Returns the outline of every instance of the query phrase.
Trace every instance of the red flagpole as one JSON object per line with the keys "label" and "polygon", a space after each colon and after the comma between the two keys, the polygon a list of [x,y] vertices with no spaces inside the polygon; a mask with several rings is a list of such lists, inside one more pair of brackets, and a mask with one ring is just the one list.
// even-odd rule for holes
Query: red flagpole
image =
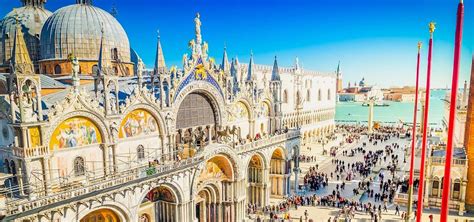
{"label": "red flagpole", "polygon": [[[417,64],[416,77],[415,98],[413,123],[412,132],[411,154],[410,161],[410,165],[409,186],[409,190],[408,195],[409,193],[408,202],[408,216],[407,218],[411,217],[412,211],[412,206],[413,198],[412,199],[413,192],[413,188],[414,166],[415,155],[416,137],[417,115],[418,105],[419,83],[420,58],[420,52],[422,44],[423,43],[419,42],[418,43]],[[407,221],[409,220],[408,218]]]}
{"label": "red flagpole", "polygon": [[447,218],[449,213],[449,208],[451,173],[452,156],[453,148],[453,142],[455,123],[455,119],[457,106],[456,104],[457,100],[458,84],[460,57],[462,37],[463,18],[464,12],[464,8],[462,1],[458,4],[456,30],[455,39],[454,60],[451,92],[450,105],[447,140],[446,155],[443,184],[443,190],[440,222],[447,222]]}
{"label": "red flagpole", "polygon": [[430,37],[429,44],[428,59],[427,76],[425,94],[426,94],[425,99],[425,107],[423,117],[424,121],[423,122],[423,129],[422,146],[420,174],[417,205],[417,210],[416,221],[421,222],[421,218],[423,209],[423,205],[424,183],[425,163],[426,153],[427,139],[428,117],[429,110],[430,90],[431,68],[432,53],[433,43],[433,33],[435,29],[435,23],[431,22],[429,25]]}

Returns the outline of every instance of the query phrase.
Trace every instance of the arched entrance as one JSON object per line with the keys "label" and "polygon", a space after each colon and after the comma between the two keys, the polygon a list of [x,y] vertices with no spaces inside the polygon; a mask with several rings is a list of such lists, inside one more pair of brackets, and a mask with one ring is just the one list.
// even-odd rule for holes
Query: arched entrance
{"label": "arched entrance", "polygon": [[119,216],[113,211],[109,209],[98,209],[100,210],[96,210],[88,214],[81,219],[80,222],[119,222],[121,221]]}
{"label": "arched entrance", "polygon": [[264,171],[264,163],[262,157],[256,153],[250,160],[248,165],[247,186],[247,200],[249,204],[255,205],[260,207],[265,205],[266,201],[265,193],[266,189],[264,185],[265,181],[264,180],[265,176]]}
{"label": "arched entrance", "polygon": [[282,148],[277,148],[272,154],[270,165],[270,171],[271,191],[271,195],[279,197],[287,195],[289,190],[289,186],[290,166],[286,161],[284,152]]}
{"label": "arched entrance", "polygon": [[153,189],[147,193],[140,206],[139,211],[139,215],[147,215],[149,221],[164,222],[171,222],[178,221],[178,208],[177,210],[178,202],[177,197],[175,193],[172,189],[167,186],[160,186]]}
{"label": "arched entrance", "polygon": [[[197,194],[194,199],[195,207],[195,219],[200,222],[235,221],[239,218],[236,218],[235,202],[233,202],[235,195],[236,181],[234,168],[232,163],[228,156],[222,154],[218,154],[208,160],[201,172],[198,182]],[[243,208],[243,204],[238,206]]]}
{"label": "arched entrance", "polygon": [[219,121],[218,118],[216,105],[210,98],[203,94],[199,93],[191,93],[185,97],[181,103],[177,114],[176,125],[176,130],[177,130],[175,138],[176,145],[179,151],[181,156],[186,156],[193,155],[198,150],[216,139],[216,133]]}

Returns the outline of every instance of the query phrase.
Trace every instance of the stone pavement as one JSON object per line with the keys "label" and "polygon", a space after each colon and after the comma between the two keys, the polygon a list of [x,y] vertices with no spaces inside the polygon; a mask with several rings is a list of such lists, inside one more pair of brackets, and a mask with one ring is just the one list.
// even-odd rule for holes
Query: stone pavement
{"label": "stone pavement", "polygon": [[[328,155],[322,155],[322,148],[321,144],[311,144],[302,148],[301,155],[316,156],[316,161],[308,163],[300,163],[301,172],[299,176],[299,184],[303,184],[303,179],[309,168],[318,164],[320,172],[330,173],[335,171],[335,165],[330,162],[335,158],[345,161],[345,164],[359,161],[363,161],[363,154],[357,154],[353,157],[342,156],[342,152],[357,147],[362,146],[363,141],[367,143],[365,150],[377,150],[384,149],[386,145],[390,145],[395,142],[400,145],[400,149],[394,149],[394,154],[399,156],[399,167],[396,175],[403,178],[409,170],[409,160],[407,156],[405,163],[404,158],[405,153],[404,148],[410,146],[411,139],[403,139],[393,138],[383,143],[379,143],[375,146],[368,142],[367,136],[362,136],[360,140],[350,144],[346,144],[338,150],[336,157],[331,157]],[[329,207],[318,206],[314,207],[298,207],[298,210],[293,209],[289,212],[294,221],[298,221],[302,215],[304,220],[304,211],[308,209],[309,217],[315,221],[328,221],[329,217],[334,218],[338,213],[340,209]],[[353,197],[352,189],[358,185],[362,178],[357,177],[350,181],[345,181],[346,187],[341,193],[342,197],[359,199],[363,202],[371,202],[377,205],[384,204],[381,202],[374,202],[374,198],[368,198],[364,193],[359,197]],[[375,193],[379,192],[378,171],[382,172],[385,176],[385,181],[389,178],[391,178],[390,174],[386,169],[386,165],[390,162],[390,158],[387,158],[387,164],[383,164],[373,169],[375,171],[372,175],[375,179],[371,186]],[[305,194],[312,194],[316,193],[318,196],[329,195],[335,188],[336,184],[341,184],[342,180],[337,181],[334,173],[334,177],[329,179],[329,185],[325,189],[321,189],[316,192],[308,192]],[[399,215],[395,215],[394,204],[388,204],[389,209],[387,213],[382,213],[382,221],[402,221]],[[428,217],[431,213],[434,217],[434,221],[439,221],[439,209],[430,210],[424,209],[423,221],[429,221]],[[352,221],[370,221],[370,215],[360,212],[356,212],[355,217]],[[460,216],[453,214],[448,221],[455,221],[455,219],[462,221],[466,220],[474,222],[473,216]],[[327,151],[333,146],[338,145],[342,139],[342,135],[338,135],[336,140],[332,141],[324,147]],[[272,199],[270,203],[277,203],[282,200]],[[400,211],[405,210],[401,206]],[[311,150],[306,148],[310,146]]]}

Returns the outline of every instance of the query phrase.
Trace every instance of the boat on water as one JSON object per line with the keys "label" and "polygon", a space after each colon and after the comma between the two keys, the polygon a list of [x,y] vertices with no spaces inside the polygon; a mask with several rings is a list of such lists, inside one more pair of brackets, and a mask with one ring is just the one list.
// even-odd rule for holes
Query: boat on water
{"label": "boat on water", "polygon": [[[382,101],[375,101],[374,104],[375,107],[387,107],[390,105],[386,103],[385,103]],[[362,106],[369,106],[369,103],[368,102],[364,102],[363,104],[362,102]]]}

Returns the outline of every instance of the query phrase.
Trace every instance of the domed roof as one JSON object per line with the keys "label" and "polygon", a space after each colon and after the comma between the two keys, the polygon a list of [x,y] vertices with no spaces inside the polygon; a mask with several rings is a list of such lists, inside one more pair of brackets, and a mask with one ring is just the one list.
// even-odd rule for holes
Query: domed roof
{"label": "domed roof", "polygon": [[104,41],[104,49],[108,54],[104,55],[106,59],[112,58],[111,53],[116,49],[119,59],[123,62],[130,62],[130,50],[129,41],[126,32],[118,21],[111,15],[107,12],[99,8],[95,7],[88,1],[78,1],[78,4],[67,6],[56,11],[45,23],[41,32],[41,37],[40,41],[41,49],[41,60],[48,60],[67,59],[69,53],[73,53],[79,60],[88,61],[97,61],[99,56],[101,38],[103,29]]}
{"label": "domed roof", "polygon": [[39,38],[43,24],[52,13],[44,8],[42,1],[24,1],[24,6],[13,10],[4,17],[0,22],[0,65],[8,63],[11,57],[11,53],[14,42],[14,35],[16,27],[16,17],[18,19],[22,29],[24,38],[32,61],[35,62],[39,59],[39,53],[40,49],[39,44]]}

